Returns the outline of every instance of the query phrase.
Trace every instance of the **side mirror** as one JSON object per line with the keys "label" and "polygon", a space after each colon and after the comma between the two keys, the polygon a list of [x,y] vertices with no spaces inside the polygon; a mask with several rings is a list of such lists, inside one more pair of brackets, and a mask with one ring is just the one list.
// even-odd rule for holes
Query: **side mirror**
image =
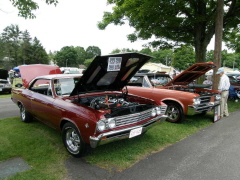
{"label": "side mirror", "polygon": [[14,86],[20,88],[23,86],[23,85],[19,83],[18,83]]}

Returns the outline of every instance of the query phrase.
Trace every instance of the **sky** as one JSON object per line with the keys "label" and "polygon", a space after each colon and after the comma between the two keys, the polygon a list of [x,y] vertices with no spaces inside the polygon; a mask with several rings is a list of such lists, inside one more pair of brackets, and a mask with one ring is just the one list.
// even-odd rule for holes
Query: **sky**
{"label": "sky", "polygon": [[[18,12],[17,8],[13,7],[10,0],[0,0],[0,33],[2,33],[4,28],[11,25],[11,24],[18,25],[20,30],[23,31],[28,30],[32,38],[36,37],[41,43],[47,52],[52,51],[58,51],[65,46],[79,46],[84,47],[85,51],[88,46],[96,46],[100,48],[103,55],[110,54],[113,50],[127,48],[136,50],[140,50],[144,48],[143,45],[150,41],[138,40],[133,43],[127,40],[127,35],[134,32],[134,28],[130,28],[128,24],[121,26],[116,26],[112,24],[107,26],[105,30],[98,30],[97,23],[102,20],[104,11],[112,11],[112,7],[107,4],[107,0],[61,0],[56,7],[53,5],[46,5],[43,0],[37,1],[39,4],[39,10],[36,11],[36,19],[26,19],[17,16]],[[214,39],[208,47],[208,50],[214,49]]]}

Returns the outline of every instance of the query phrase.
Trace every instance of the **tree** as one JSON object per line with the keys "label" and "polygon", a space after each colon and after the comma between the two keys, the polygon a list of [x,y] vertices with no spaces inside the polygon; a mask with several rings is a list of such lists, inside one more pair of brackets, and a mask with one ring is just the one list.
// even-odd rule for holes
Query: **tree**
{"label": "tree", "polygon": [[86,59],[90,59],[95,57],[96,56],[100,56],[101,55],[101,51],[99,47],[95,46],[89,46],[86,50]]}
{"label": "tree", "polygon": [[61,67],[78,67],[79,63],[78,65],[77,60],[78,57],[77,52],[73,46],[66,46],[62,48],[61,49],[61,50],[57,52],[54,58],[57,62],[57,65]]}
{"label": "tree", "polygon": [[227,32],[226,37],[225,35],[224,40],[226,44],[226,45],[228,48],[233,50],[237,53],[240,53],[240,25],[237,26],[239,27],[229,30],[231,31]]}
{"label": "tree", "polygon": [[152,54],[152,50],[149,48],[145,48],[141,50],[140,49],[140,53],[144,54],[149,55],[151,56]]}
{"label": "tree", "polygon": [[6,55],[9,59],[13,59],[14,61],[15,66],[17,66],[19,62],[18,61],[19,57],[18,54],[20,46],[20,43],[22,31],[21,32],[18,25],[13,25],[13,24],[11,25],[6,27],[3,31],[2,36],[2,40],[4,44],[4,47],[6,51]]}
{"label": "tree", "polygon": [[[115,25],[122,25],[128,22],[131,27],[135,28],[135,32],[128,35],[128,39],[133,42],[139,39],[148,39],[153,36],[157,39],[149,43],[150,47],[171,48],[174,46],[179,46],[183,44],[187,44],[192,45],[195,49],[196,54],[195,58],[196,62],[204,62],[206,53],[207,46],[215,33],[216,1],[210,0],[199,0],[185,1],[181,0],[175,1],[157,0],[159,1],[151,0],[146,1],[136,0],[108,0],[108,4],[116,4],[113,8],[113,12],[105,12],[102,21],[98,23],[99,29],[105,29],[108,25],[112,23]],[[224,8],[223,27],[225,32],[232,28],[236,27],[240,22],[239,13],[240,15],[240,4],[239,0],[224,0]]]}
{"label": "tree", "polygon": [[170,66],[172,65],[173,55],[173,50],[171,49],[166,49],[162,50],[161,49],[153,51],[152,56],[156,58],[149,60],[152,62],[161,63],[165,65]]}
{"label": "tree", "polygon": [[45,49],[44,49],[39,40],[35,37],[34,36],[33,42],[31,47],[32,51],[31,49],[32,61],[27,63],[31,64],[49,64],[48,56]]}
{"label": "tree", "polygon": [[187,69],[189,67],[195,63],[195,55],[194,50],[192,46],[184,45],[183,46],[179,48],[174,51],[174,58],[173,65],[176,69],[183,70]]}
{"label": "tree", "polygon": [[[36,18],[36,15],[32,12],[38,9],[39,7],[38,5],[35,1],[31,0],[10,0],[13,6],[17,8],[19,11],[18,16],[23,17],[26,19],[29,18],[31,19]],[[58,0],[45,0],[45,3],[49,5],[52,4],[54,4],[56,6],[58,2]]]}
{"label": "tree", "polygon": [[75,49],[77,53],[77,62],[79,65],[84,63],[84,62],[86,58],[86,52],[84,48],[79,46],[75,47]]}
{"label": "tree", "polygon": [[22,64],[26,64],[26,62],[30,62],[31,60],[31,41],[32,39],[29,32],[26,29],[22,34],[22,38],[21,49],[20,47],[21,54]]}

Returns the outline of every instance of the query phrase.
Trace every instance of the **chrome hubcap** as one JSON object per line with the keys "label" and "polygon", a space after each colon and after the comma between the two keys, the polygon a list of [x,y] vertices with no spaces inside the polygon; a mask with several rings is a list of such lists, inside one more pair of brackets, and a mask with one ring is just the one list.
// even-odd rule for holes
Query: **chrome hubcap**
{"label": "chrome hubcap", "polygon": [[66,133],[66,143],[70,150],[75,152],[78,151],[79,151],[80,147],[80,138],[74,129],[70,128],[69,128]]}
{"label": "chrome hubcap", "polygon": [[167,115],[168,113],[168,118],[172,120],[177,120],[179,116],[179,112],[177,108],[170,106],[172,107],[169,107],[168,111]]}

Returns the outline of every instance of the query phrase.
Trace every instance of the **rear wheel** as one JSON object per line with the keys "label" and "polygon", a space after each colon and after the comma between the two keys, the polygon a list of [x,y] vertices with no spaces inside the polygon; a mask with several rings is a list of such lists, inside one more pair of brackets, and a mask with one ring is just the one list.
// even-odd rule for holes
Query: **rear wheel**
{"label": "rear wheel", "polygon": [[168,105],[167,111],[166,113],[168,117],[166,120],[173,123],[178,123],[182,122],[185,118],[184,114],[183,113],[182,107],[176,103],[170,103],[166,104]]}
{"label": "rear wheel", "polygon": [[25,107],[21,104],[19,105],[20,111],[21,120],[26,123],[28,123],[32,121],[32,116],[26,111]]}
{"label": "rear wheel", "polygon": [[62,139],[65,146],[65,147],[70,154],[75,157],[79,157],[83,156],[83,155],[86,150],[86,146],[82,139],[80,134],[78,130],[74,124],[68,122],[63,126],[62,133]]}

